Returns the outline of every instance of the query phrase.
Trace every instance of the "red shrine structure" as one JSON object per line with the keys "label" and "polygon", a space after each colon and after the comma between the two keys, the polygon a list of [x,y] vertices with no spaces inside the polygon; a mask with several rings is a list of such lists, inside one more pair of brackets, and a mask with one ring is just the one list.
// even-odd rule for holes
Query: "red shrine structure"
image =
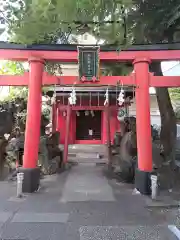
{"label": "red shrine structure", "polygon": [[[135,88],[136,107],[137,141],[138,155],[138,166],[139,172],[143,175],[152,171],[152,148],[151,135],[150,108],[149,87],[180,87],[180,77],[175,77],[155,76],[149,72],[149,65],[154,61],[180,60],[180,44],[134,45],[123,51],[118,52],[114,46],[102,46],[95,51],[92,55],[98,53],[97,61],[95,64],[95,59],[87,60],[90,49],[87,51],[87,55],[83,55],[81,51],[79,51],[78,46],[72,45],[36,45],[26,46],[0,42],[0,60],[29,61],[30,71],[21,76],[17,76],[0,75],[0,86],[29,86],[29,91],[24,150],[23,165],[22,171],[24,172],[24,177],[23,190],[27,192],[32,192],[38,189],[40,176],[40,172],[37,166],[38,158],[38,149],[40,137],[41,104],[42,96],[41,89],[43,85],[51,85],[75,87],[81,86],[85,89],[88,87],[98,88],[104,86],[116,86],[120,82],[123,86],[127,86]],[[114,112],[117,107],[109,102],[105,106],[100,103],[101,99],[99,99],[99,107],[94,99],[88,110],[85,102],[80,108],[75,105],[65,104],[56,102],[53,107],[55,116],[58,110],[60,112],[65,110],[67,116],[62,120],[60,114],[58,120],[59,122],[58,129],[63,123],[65,127],[63,140],[64,146],[64,162],[67,162],[68,150],[68,143],[86,141],[88,139],[78,140],[79,137],[74,135],[72,120],[75,114],[74,110],[83,111],[101,111],[101,114],[97,112],[97,119],[100,118],[103,123],[101,132],[106,131],[105,140],[97,136],[95,141],[101,141],[102,144],[107,144],[107,148],[110,149],[111,141],[111,128],[113,129],[116,124],[111,122],[110,118],[110,114]],[[99,76],[98,69],[94,68],[93,76],[84,76],[82,63],[80,67],[81,76],[53,76],[44,71],[44,65],[45,61],[53,61],[63,63],[78,63],[81,56],[81,63],[88,61],[95,66],[98,62],[102,63],[107,62],[130,62],[134,67],[134,72],[128,76]],[[54,126],[58,118],[54,117]],[[88,66],[87,72],[91,70]],[[81,124],[80,120],[76,124]]]}
{"label": "red shrine structure", "polygon": [[[85,87],[87,88],[80,87],[76,87],[76,104],[71,106],[72,111],[70,123],[69,135],[69,139],[68,144],[107,144],[108,136],[106,120],[106,106],[104,106],[105,96],[108,87]],[[69,103],[68,99],[71,93],[71,87],[56,87],[56,106],[55,112],[56,116],[54,116],[53,128],[54,132],[56,130],[60,132],[60,144],[65,144],[66,136],[66,122],[67,114],[66,110]],[[113,143],[114,136],[116,132],[120,130],[120,124],[118,118],[117,119],[119,109],[122,108],[125,114],[126,108],[130,103],[130,99],[134,95],[131,89],[126,88],[125,96],[125,103],[120,107],[118,104],[117,100],[120,89],[112,86],[108,88],[109,99],[109,103],[108,105],[110,113],[110,142]]]}

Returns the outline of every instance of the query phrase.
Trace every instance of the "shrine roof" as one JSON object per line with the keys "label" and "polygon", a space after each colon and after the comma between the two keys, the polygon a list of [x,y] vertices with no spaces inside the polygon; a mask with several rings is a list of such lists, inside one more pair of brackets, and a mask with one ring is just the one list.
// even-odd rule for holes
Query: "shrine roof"
{"label": "shrine roof", "polygon": [[[13,43],[5,42],[0,41],[0,49],[19,50],[30,50],[37,51],[35,50],[42,51],[69,51],[77,51],[77,47],[82,45],[66,44],[39,44],[27,45],[17,44]],[[123,45],[122,47],[122,51],[150,51],[169,50],[180,50],[180,42],[176,42],[178,43],[166,44],[168,43],[148,44],[134,44],[127,48],[123,50]],[[116,51],[119,49],[121,50],[121,46],[113,45],[100,45],[100,48],[102,52]],[[87,47],[97,46],[98,45],[83,45]]]}

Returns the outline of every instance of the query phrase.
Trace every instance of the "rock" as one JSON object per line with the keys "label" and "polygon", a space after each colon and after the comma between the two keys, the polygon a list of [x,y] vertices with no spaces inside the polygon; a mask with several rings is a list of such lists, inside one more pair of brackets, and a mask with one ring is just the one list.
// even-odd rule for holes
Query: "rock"
{"label": "rock", "polygon": [[120,156],[119,155],[115,157],[120,159],[117,160],[118,164],[115,164],[113,165],[114,169],[114,173],[118,176],[118,179],[124,182],[131,183],[135,182],[134,181],[135,174],[135,170],[136,160],[131,157],[131,160],[127,161],[122,160]]}
{"label": "rock", "polygon": [[52,137],[42,136],[40,140],[39,153],[39,162],[41,166],[42,172],[45,174],[52,174],[57,173],[62,164],[62,152],[57,145],[59,143],[58,139],[59,135],[58,134],[54,134]]}
{"label": "rock", "polygon": [[153,161],[154,169],[158,169],[161,168],[162,165],[164,161],[163,157],[161,155],[161,151],[155,143],[152,143],[152,153]]}

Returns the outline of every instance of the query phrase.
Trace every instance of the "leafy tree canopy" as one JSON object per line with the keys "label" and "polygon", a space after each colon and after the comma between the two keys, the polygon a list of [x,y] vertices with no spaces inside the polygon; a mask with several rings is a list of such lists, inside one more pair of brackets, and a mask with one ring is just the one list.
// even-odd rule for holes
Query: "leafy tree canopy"
{"label": "leafy tree canopy", "polygon": [[[178,0],[171,0],[167,1],[163,0],[142,0],[91,0],[93,1],[85,0],[60,0],[62,1],[54,0],[19,0],[18,2],[14,0],[10,0],[4,2],[4,13],[8,21],[9,26],[10,40],[15,42],[27,44],[38,43],[56,43],[59,38],[66,42],[69,35],[76,34],[83,26],[82,22],[85,23],[91,21],[103,22],[109,20],[116,22],[119,21],[118,23],[110,24],[100,24],[94,25],[88,24],[90,32],[100,38],[104,38],[106,42],[119,42],[123,37],[124,28],[123,23],[124,16],[126,16],[127,30],[127,36],[129,41],[142,42],[150,42],[165,41],[167,37],[174,35],[174,32],[178,33],[180,31],[175,31],[179,24],[180,14],[179,15],[180,5]],[[79,26],[73,23],[75,22],[79,22]]]}
{"label": "leafy tree canopy", "polygon": [[170,95],[173,101],[174,100],[176,102],[180,102],[180,88],[172,88],[169,90],[170,94]]}
{"label": "leafy tree canopy", "polygon": [[[88,0],[76,0],[78,1],[70,0],[60,0],[62,1],[54,0],[50,2],[47,0],[36,0],[38,1],[22,0],[18,1],[18,4],[14,4],[14,0],[10,0],[4,4],[4,8],[8,17],[9,28],[10,38],[13,41],[23,43],[25,44],[51,42],[56,42],[58,38],[63,38],[65,34],[63,33],[72,32],[77,33],[77,25],[72,23],[75,21],[83,22],[92,21],[104,21],[105,19],[116,20],[121,20],[122,4],[128,7],[132,2],[132,0],[121,1],[97,0],[90,1]],[[90,31],[98,30],[99,26],[94,27]],[[121,24],[117,24],[116,28],[120,27]],[[65,22],[69,22],[70,24],[65,24]]]}

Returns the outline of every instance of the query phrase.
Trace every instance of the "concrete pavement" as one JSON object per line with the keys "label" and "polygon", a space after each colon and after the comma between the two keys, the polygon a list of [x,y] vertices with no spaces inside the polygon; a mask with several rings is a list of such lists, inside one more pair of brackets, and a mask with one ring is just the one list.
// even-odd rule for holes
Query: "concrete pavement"
{"label": "concrete pavement", "polygon": [[42,180],[42,186],[39,192],[27,195],[21,199],[16,198],[16,183],[0,183],[0,238],[7,239],[22,239],[33,240],[37,239],[42,240],[50,239],[54,240],[58,239],[63,240],[98,240],[142,239],[156,240],[154,239],[170,240],[178,239],[167,226],[170,225],[180,226],[180,215],[178,209],[148,209],[146,206],[146,198],[139,195],[132,195],[133,187],[130,185],[119,183],[114,180],[108,180],[103,173],[103,166],[83,166],[79,165],[72,168],[72,169],[59,175],[49,176]]}

